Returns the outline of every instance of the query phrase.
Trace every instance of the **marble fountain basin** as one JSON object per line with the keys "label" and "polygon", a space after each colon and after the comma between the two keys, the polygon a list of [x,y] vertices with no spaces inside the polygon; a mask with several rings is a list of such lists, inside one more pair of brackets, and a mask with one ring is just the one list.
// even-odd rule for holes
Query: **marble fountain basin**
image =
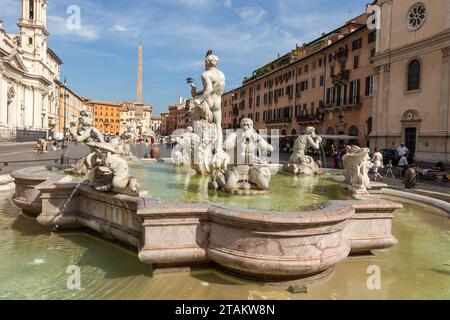
{"label": "marble fountain basin", "polygon": [[[48,227],[61,229],[86,228],[96,231],[102,236],[119,241],[137,248],[139,260],[158,268],[185,267],[208,264],[215,264],[220,267],[243,276],[270,282],[286,281],[300,279],[318,279],[330,273],[335,265],[353,254],[367,253],[372,250],[392,247],[398,242],[391,232],[391,227],[394,211],[402,206],[392,202],[369,196],[356,200],[329,200],[311,210],[277,212],[268,210],[246,208],[206,202],[194,203],[169,201],[154,197],[132,197],[118,194],[98,192],[90,186],[73,181],[64,176],[39,174],[42,167],[19,170],[12,175],[16,180],[15,203],[28,212],[37,213],[37,222]],[[28,203],[33,206],[32,211],[27,207]]]}

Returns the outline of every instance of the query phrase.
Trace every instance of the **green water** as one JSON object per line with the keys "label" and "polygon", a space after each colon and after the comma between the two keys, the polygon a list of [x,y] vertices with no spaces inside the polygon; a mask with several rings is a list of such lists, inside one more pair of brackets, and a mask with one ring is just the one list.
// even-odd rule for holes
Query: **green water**
{"label": "green water", "polygon": [[[53,233],[48,229],[38,225],[34,220],[21,215],[21,211],[11,203],[12,192],[2,192],[0,196],[0,299],[276,299],[450,299],[450,222],[448,218],[435,215],[436,209],[404,202],[404,209],[396,211],[392,231],[400,243],[392,249],[376,251],[374,256],[348,259],[338,265],[331,278],[320,283],[308,286],[308,294],[291,294],[282,287],[267,286],[232,277],[213,269],[204,269],[191,273],[153,274],[150,266],[140,263],[135,253],[81,232],[63,233]],[[366,285],[368,275],[367,268],[372,265],[380,266],[381,273],[381,290],[369,290]],[[79,265],[81,274],[81,290],[68,290],[66,283],[70,274],[65,272],[70,265]]]}
{"label": "green water", "polygon": [[327,175],[312,177],[289,176],[280,174],[272,176],[270,184],[271,192],[265,195],[249,196],[240,196],[208,190],[208,184],[210,177],[197,175],[193,169],[176,167],[172,164],[168,163],[151,164],[147,163],[138,163],[131,166],[132,174],[137,177],[144,188],[148,190],[151,195],[168,201],[189,203],[196,202],[208,202],[221,203],[233,207],[284,212],[294,211],[313,210],[319,208],[322,204],[331,199],[336,200],[345,200],[350,198],[338,182],[334,180],[332,175]]}

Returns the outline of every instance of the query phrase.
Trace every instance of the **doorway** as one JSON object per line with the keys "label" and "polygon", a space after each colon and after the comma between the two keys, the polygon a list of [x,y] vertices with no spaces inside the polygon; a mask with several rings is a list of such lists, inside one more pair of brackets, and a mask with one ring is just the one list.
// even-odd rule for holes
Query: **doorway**
{"label": "doorway", "polygon": [[417,128],[405,128],[405,144],[408,149],[409,149],[410,153],[415,154],[416,150],[417,130]]}

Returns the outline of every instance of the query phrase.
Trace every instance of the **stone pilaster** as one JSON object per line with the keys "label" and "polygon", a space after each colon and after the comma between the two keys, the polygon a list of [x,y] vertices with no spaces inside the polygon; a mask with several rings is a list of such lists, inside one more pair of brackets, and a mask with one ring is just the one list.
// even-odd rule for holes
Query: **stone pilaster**
{"label": "stone pilaster", "polygon": [[440,118],[440,130],[444,133],[448,134],[450,118],[449,120],[449,116],[450,82],[450,47],[442,48],[442,60],[441,73],[440,104],[439,114]]}
{"label": "stone pilaster", "polygon": [[[383,127],[382,131],[380,130],[379,134],[383,133],[387,136],[389,136],[389,118],[390,114],[389,107],[389,99],[390,77],[390,64],[384,64],[383,67],[383,81],[382,104],[382,108],[378,110],[379,112],[379,118],[382,122],[380,124],[380,128]],[[385,142],[387,148],[387,137]]]}
{"label": "stone pilaster", "polygon": [[379,91],[380,83],[379,85],[380,77],[380,67],[378,66],[374,67],[373,82],[374,86],[373,89],[372,112],[372,131],[371,135],[376,137],[374,138],[376,139],[371,139],[373,143],[374,144],[370,147],[375,147],[378,143],[378,134],[380,131],[380,124],[381,122],[379,108],[380,110],[379,101]]}

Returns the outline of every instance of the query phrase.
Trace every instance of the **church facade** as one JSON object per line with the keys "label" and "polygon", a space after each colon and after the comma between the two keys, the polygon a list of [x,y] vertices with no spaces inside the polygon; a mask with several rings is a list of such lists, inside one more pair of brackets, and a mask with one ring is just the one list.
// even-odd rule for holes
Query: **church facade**
{"label": "church facade", "polygon": [[7,33],[0,21],[0,141],[15,141],[24,132],[33,132],[38,136],[44,136],[48,130],[58,125],[59,109],[59,85],[61,60],[47,45],[48,33],[46,23],[47,0],[22,0],[21,13],[18,24],[19,30],[18,34]]}
{"label": "church facade", "polygon": [[379,0],[374,3],[381,7],[381,24],[377,34],[377,52],[374,58],[374,75],[373,128],[370,138],[371,147],[395,148],[401,143],[405,143],[418,161],[435,163],[439,161],[450,163],[450,45],[450,0]]}

